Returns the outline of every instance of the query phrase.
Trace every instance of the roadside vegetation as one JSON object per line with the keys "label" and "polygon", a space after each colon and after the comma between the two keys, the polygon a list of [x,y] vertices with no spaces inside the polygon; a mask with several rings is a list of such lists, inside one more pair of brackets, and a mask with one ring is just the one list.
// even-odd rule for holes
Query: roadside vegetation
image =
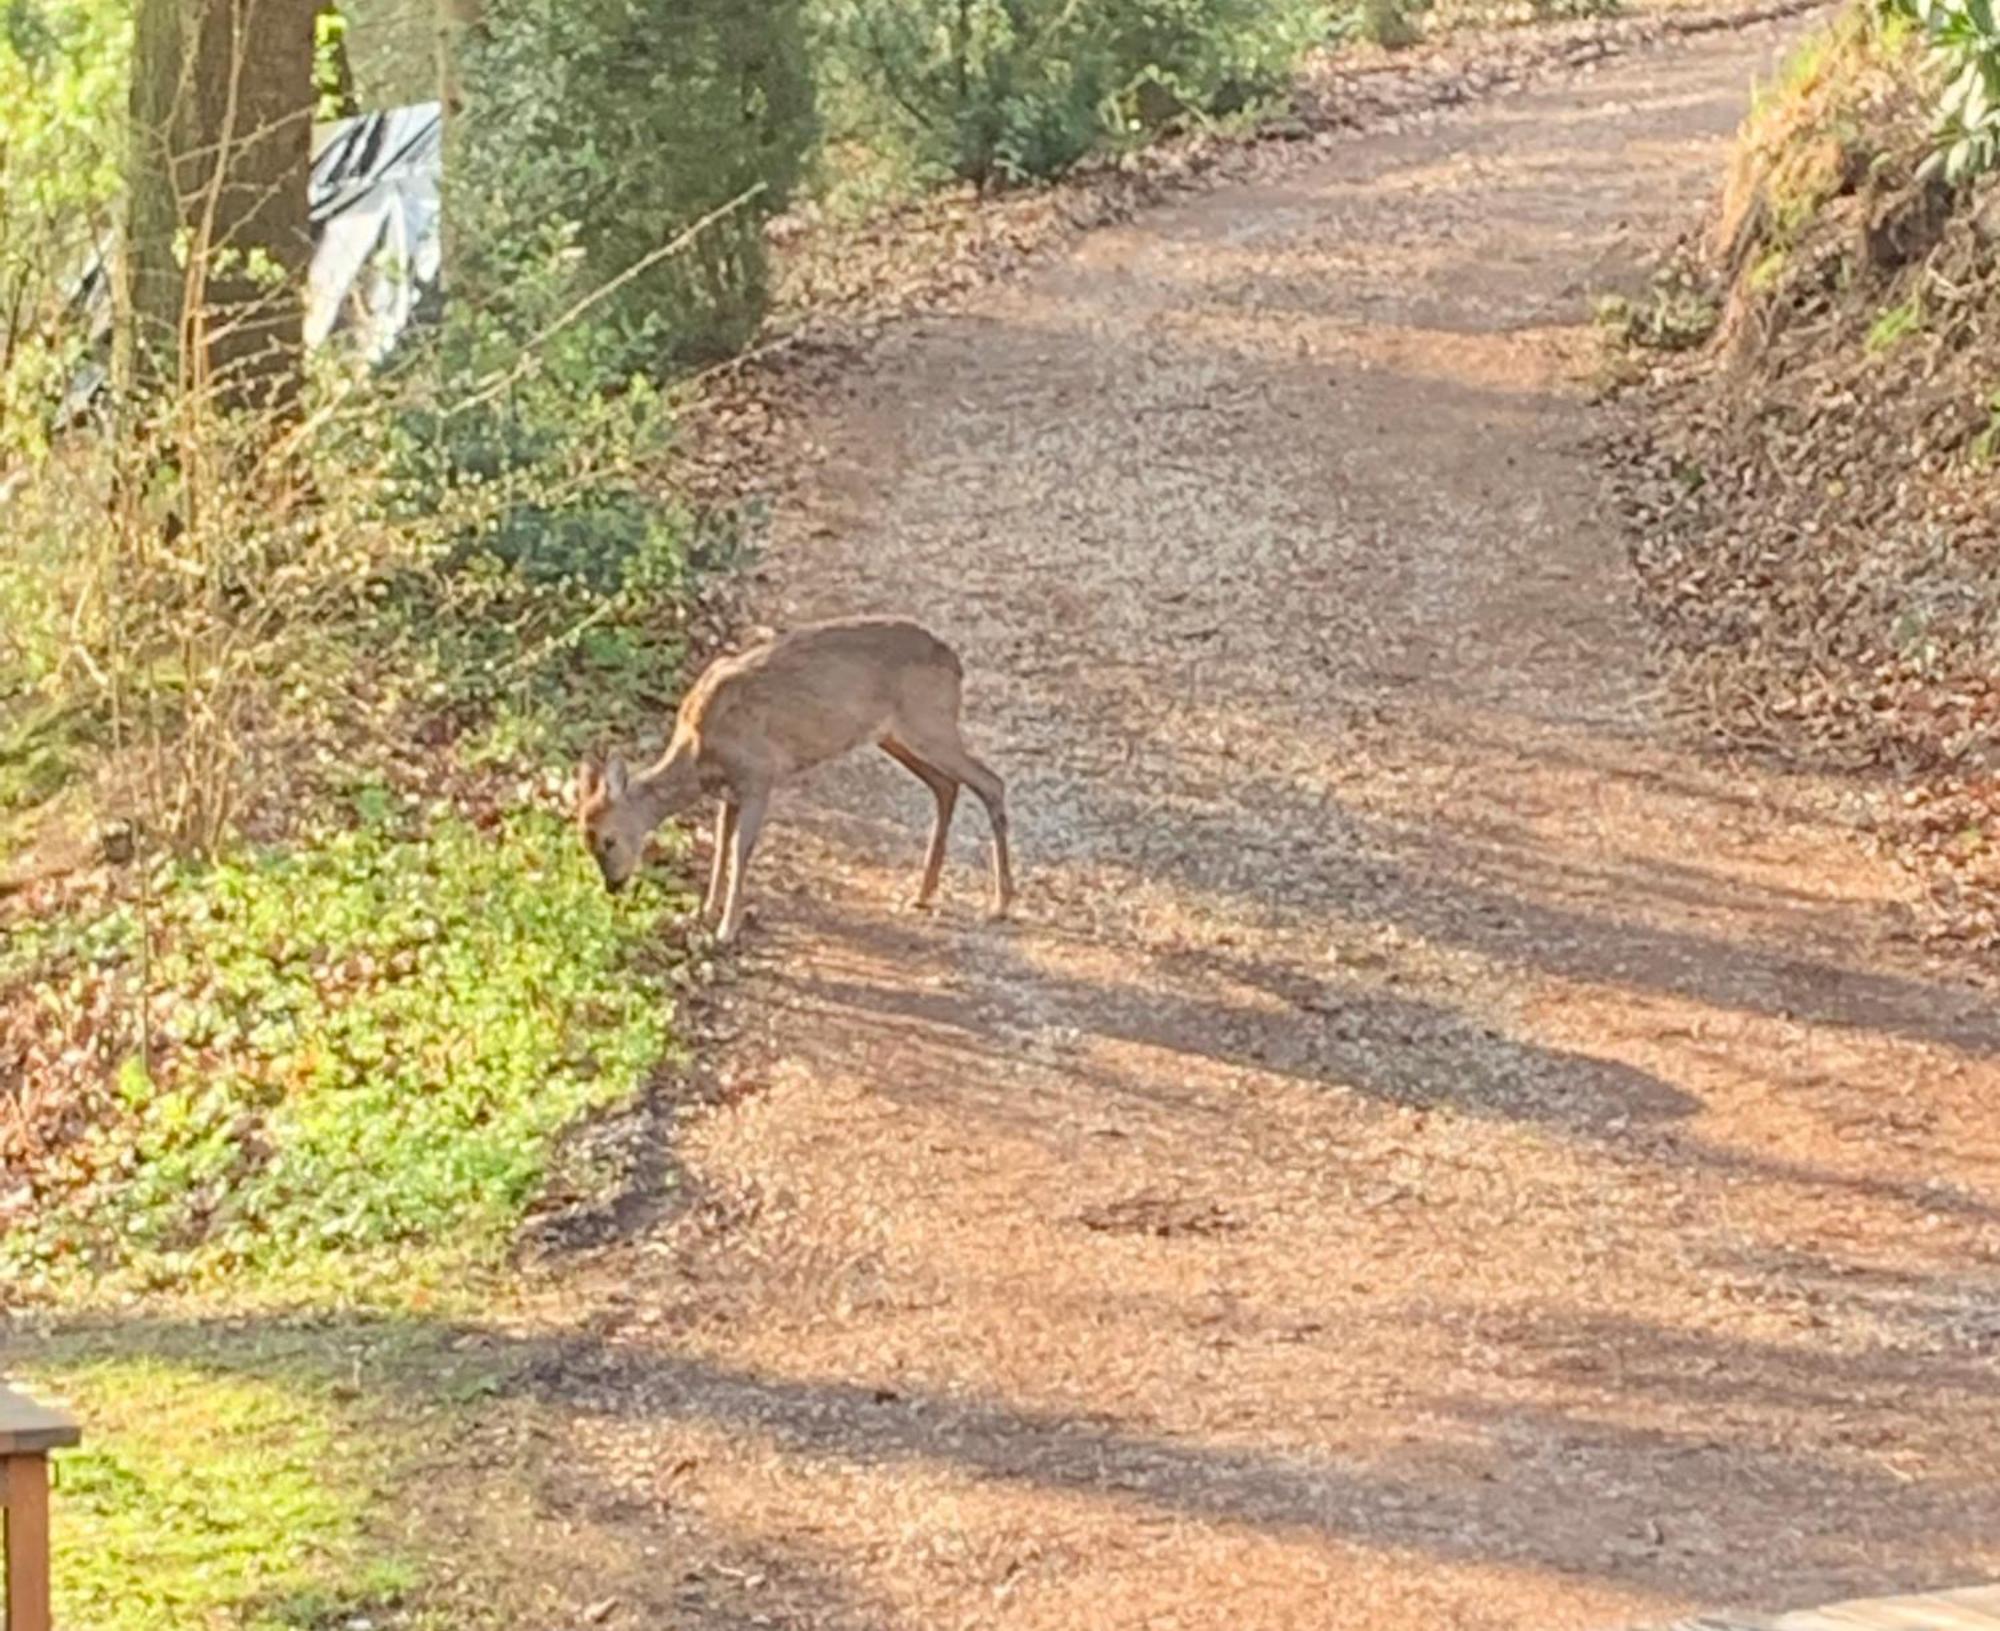
{"label": "roadside vegetation", "polygon": [[1663,276],[1647,322],[1703,349],[1652,371],[1642,448],[1631,468],[1640,576],[1681,695],[1693,715],[1729,742],[1825,768],[1887,770],[1896,796],[1880,813],[1881,836],[1929,885],[1928,936],[1986,953],[2000,949],[2000,566],[1995,424],[2000,424],[2000,180],[2000,32],[1987,6],[1897,2],[1851,9],[1797,50],[1776,82],[1760,91],[1712,227]]}

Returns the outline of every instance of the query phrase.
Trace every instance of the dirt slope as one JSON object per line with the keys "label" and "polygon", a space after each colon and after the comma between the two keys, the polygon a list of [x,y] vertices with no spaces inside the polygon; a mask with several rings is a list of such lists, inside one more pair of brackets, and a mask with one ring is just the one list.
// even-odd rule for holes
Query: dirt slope
{"label": "dirt slope", "polygon": [[917,873],[928,800],[887,758],[840,767],[783,802],[754,882],[758,908],[712,1070],[719,1090],[671,1121],[669,1202],[638,1237],[556,1267],[535,1375],[550,1593],[615,1625],[937,1627],[1590,1627],[1731,1599],[1783,1603],[1974,1577],[2000,1566],[2000,1012],[1917,959],[1902,882],[1853,842],[1838,789],[1697,756],[1659,728],[1620,541],[1587,453],[1588,291],[1633,280],[1638,254],[1703,199],[1775,33],[1716,35],[1333,149],[1282,177],[1169,207],[887,341],[821,410],[824,474],[777,518],[764,618],[907,608],[964,651],[972,739],[1009,776],[1025,895],[1017,926],[983,924],[983,827],[968,800],[940,917],[897,912]]}

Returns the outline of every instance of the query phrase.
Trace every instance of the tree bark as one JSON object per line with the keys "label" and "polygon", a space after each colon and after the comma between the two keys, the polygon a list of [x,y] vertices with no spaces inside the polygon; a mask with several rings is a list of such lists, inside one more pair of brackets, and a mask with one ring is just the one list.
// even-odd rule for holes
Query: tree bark
{"label": "tree bark", "polygon": [[459,60],[466,38],[484,26],[485,0],[435,0],[438,50],[438,84],[443,116],[447,123],[464,109],[464,89]]}
{"label": "tree bark", "polygon": [[309,205],[316,0],[137,0],[130,106],[133,135],[125,254],[127,382],[140,388],[193,392],[223,408],[282,406],[296,390],[302,350],[303,289],[311,252]]}
{"label": "tree bark", "polygon": [[[459,161],[466,95],[462,60],[469,42],[476,39],[485,26],[486,0],[432,0],[436,45],[436,76],[441,122],[441,145],[447,177]],[[461,237],[447,193],[439,224],[441,260],[440,284],[449,292],[455,267],[460,266]]]}

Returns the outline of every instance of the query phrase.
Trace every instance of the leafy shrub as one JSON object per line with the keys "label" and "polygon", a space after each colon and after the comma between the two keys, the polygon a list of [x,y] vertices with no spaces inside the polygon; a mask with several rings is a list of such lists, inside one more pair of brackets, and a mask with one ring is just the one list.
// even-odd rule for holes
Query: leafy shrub
{"label": "leafy shrub", "polygon": [[[378,639],[396,644],[406,671],[469,724],[524,688],[545,702],[559,699],[581,656],[598,649],[614,630],[629,636],[629,658],[650,665],[655,684],[673,671],[680,652],[674,610],[689,594],[694,523],[662,490],[658,469],[671,444],[672,417],[662,396],[642,378],[609,395],[566,376],[561,360],[492,389],[471,364],[521,354],[488,309],[454,311],[435,344],[388,407],[380,452],[389,475],[381,493],[391,523],[429,543],[409,552],[377,584]],[[577,342],[594,348],[601,336],[585,331]]]}
{"label": "leafy shrub", "polygon": [[1937,150],[1926,166],[1926,173],[1938,173],[1954,184],[1985,174],[2000,163],[2000,22],[1996,22],[1993,0],[1886,0],[1885,9],[1914,23],[1932,49],[1946,80],[1935,107]]}
{"label": "leafy shrub", "polygon": [[[595,366],[613,384],[635,370],[654,375],[729,355],[755,331],[767,298],[763,220],[782,206],[799,176],[815,135],[813,87],[800,0],[692,0],[664,11],[635,0],[494,0],[467,51],[467,113],[455,123],[446,184],[455,290],[475,304],[500,295],[518,312],[552,318],[572,303],[625,278],[594,310]],[[633,271],[683,229],[755,189],[755,195],[697,237],[685,252]]]}
{"label": "leafy shrub", "polygon": [[1422,34],[1414,15],[1420,7],[1400,0],[1361,0],[1344,19],[1344,31],[1369,43],[1388,49],[1400,49],[1416,43]]}
{"label": "leafy shrub", "polygon": [[698,0],[667,17],[635,0],[495,0],[467,47],[467,111],[454,125],[445,179],[452,291],[443,322],[400,367],[385,434],[392,520],[439,535],[435,548],[383,582],[383,610],[448,702],[486,709],[523,683],[616,664],[664,677],[678,654],[673,607],[685,599],[693,524],[663,493],[659,464],[671,445],[672,413],[654,381],[737,350],[760,322],[767,292],[763,221],[792,191],[815,133],[813,91],[798,0]]}
{"label": "leafy shrub", "polygon": [[1422,14],[1429,29],[1442,32],[1463,28],[1508,28],[1615,15],[1622,9],[1622,0],[1350,0],[1339,22],[1340,32],[1392,47],[1413,42],[1422,32],[1416,19]]}
{"label": "leafy shrub", "polygon": [[1845,10],[1827,25],[1806,35],[1787,53],[1776,76],[1756,87],[1732,156],[1712,239],[1727,279],[1755,296],[1776,296],[1800,275],[1813,275],[1815,228],[1829,207],[1854,193],[1882,161],[1883,109],[1906,100],[1908,24],[1863,5]]}
{"label": "leafy shrub", "polygon": [[1635,301],[1614,294],[1597,302],[1595,314],[1598,323],[1624,345],[1640,349],[1673,352],[1691,350],[1703,344],[1715,330],[1720,314],[1710,294],[1694,280],[1685,268],[1669,265],[1653,277],[1645,298]]}
{"label": "leafy shrub", "polygon": [[1232,113],[1280,89],[1303,51],[1326,32],[1327,8],[1316,0],[1106,0],[1087,6],[1068,0],[826,0],[819,12],[822,46],[837,82],[871,85],[887,126],[915,145],[929,167],[981,184],[1052,177],[1071,167],[1095,148],[1182,120]]}
{"label": "leafy shrub", "polygon": [[0,480],[15,457],[44,449],[52,417],[91,338],[78,320],[77,285],[97,249],[109,241],[120,178],[125,67],[129,49],[129,15],[124,7],[101,0],[0,0]]}
{"label": "leafy shrub", "polygon": [[[602,390],[603,326],[541,319],[568,270],[551,255],[541,281],[523,253],[523,277],[505,299],[454,302],[442,327],[417,336],[387,378],[352,372],[338,355],[318,357],[295,416],[226,412],[197,389],[125,394],[116,435],[84,426],[53,445],[23,433],[8,481],[6,537],[0,555],[0,812],[44,798],[86,764],[78,745],[95,740],[119,762],[117,817],[139,819],[154,840],[195,853],[217,851],[240,825],[263,764],[284,756],[295,806],[309,801],[313,784],[297,770],[302,741],[337,753],[368,733],[409,735],[441,710],[475,726],[501,702],[559,698],[584,649],[601,655],[616,635],[627,666],[669,674],[678,655],[676,607],[685,597],[689,524],[657,493],[672,423],[664,399],[641,380],[616,393]],[[294,812],[259,811],[267,835]]]}

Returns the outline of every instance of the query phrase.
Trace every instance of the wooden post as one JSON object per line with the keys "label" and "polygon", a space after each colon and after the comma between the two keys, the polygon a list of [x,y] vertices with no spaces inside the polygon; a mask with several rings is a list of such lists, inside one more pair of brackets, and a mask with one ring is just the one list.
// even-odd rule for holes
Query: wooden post
{"label": "wooden post", "polygon": [[0,1384],[0,1509],[5,1515],[4,1549],[6,1602],[6,1631],[51,1631],[48,1452],[78,1444],[81,1435],[75,1421]]}
{"label": "wooden post", "polygon": [[39,1452],[6,1456],[4,1463],[5,1544],[7,1631],[50,1631],[50,1565],[47,1458]]}

